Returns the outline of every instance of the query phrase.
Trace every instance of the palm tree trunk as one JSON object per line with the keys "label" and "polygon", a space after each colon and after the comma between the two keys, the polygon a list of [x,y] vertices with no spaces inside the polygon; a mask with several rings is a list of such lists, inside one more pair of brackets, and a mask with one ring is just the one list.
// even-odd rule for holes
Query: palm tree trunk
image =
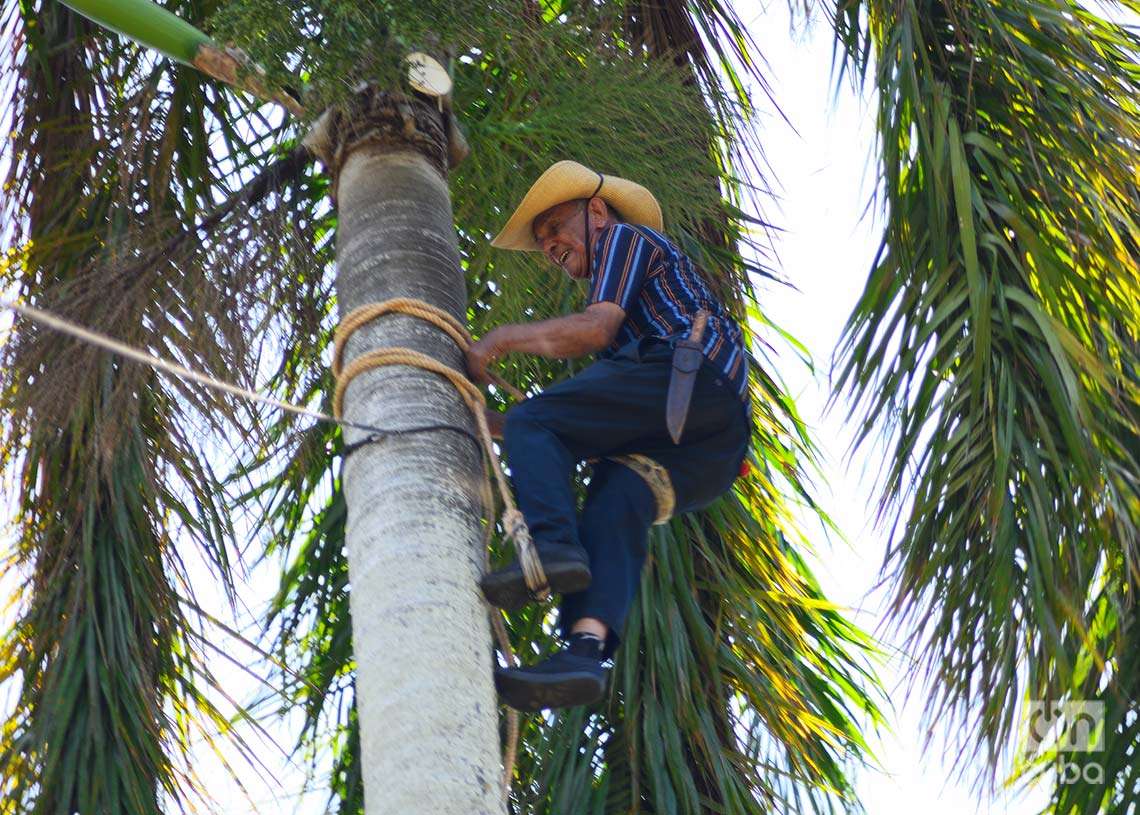
{"label": "palm tree trunk", "polygon": [[[367,813],[431,812],[436,815],[502,813],[497,707],[491,681],[492,656],[487,616],[475,583],[482,567],[480,483],[483,476],[479,449],[463,434],[444,430],[400,435],[360,448],[347,460],[343,475],[348,514],[346,544],[349,567],[365,802]],[[367,91],[344,110],[329,111],[308,141],[334,176],[338,207],[337,292],[341,318],[361,305],[402,296],[423,299],[464,319],[466,298],[446,178],[446,139],[440,114],[429,106]],[[385,366],[355,378],[345,394],[345,418],[390,429],[438,422],[473,428],[471,416],[452,386],[436,375],[414,368]],[[376,347],[403,346],[419,350],[462,370],[462,354],[443,332],[417,319],[394,314],[358,330],[346,348],[345,363]],[[349,444],[364,434],[346,429]]]}

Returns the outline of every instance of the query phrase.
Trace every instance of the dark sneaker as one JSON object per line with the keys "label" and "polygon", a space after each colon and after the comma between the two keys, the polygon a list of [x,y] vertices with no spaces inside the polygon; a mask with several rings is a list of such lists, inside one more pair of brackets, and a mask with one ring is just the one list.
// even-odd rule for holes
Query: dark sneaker
{"label": "dark sneaker", "polygon": [[573,638],[566,648],[534,666],[515,668],[495,668],[495,687],[505,703],[515,709],[526,712],[590,704],[600,701],[605,695],[609,670],[603,666],[600,656],[601,647],[597,640],[580,642]]}
{"label": "dark sneaker", "polygon": [[[562,594],[580,592],[589,586],[591,578],[588,555],[583,547],[567,544],[535,543],[535,547],[552,592]],[[484,575],[480,582],[485,598],[494,606],[510,611],[523,607],[535,599],[527,587],[521,565],[517,561],[501,569]]]}

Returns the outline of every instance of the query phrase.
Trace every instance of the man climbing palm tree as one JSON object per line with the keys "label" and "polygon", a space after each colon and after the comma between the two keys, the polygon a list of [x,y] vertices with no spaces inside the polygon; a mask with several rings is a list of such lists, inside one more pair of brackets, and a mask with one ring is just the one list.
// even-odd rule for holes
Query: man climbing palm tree
{"label": "man climbing palm tree", "polygon": [[[566,648],[536,666],[496,670],[496,686],[508,705],[527,710],[592,703],[604,694],[607,672],[603,664],[616,650],[627,613],[639,585],[649,529],[654,520],[703,507],[730,488],[746,453],[750,437],[746,357],[740,329],[709,290],[691,262],[664,234],[660,207],[651,192],[628,180],[599,174],[573,161],[555,163],[535,182],[492,245],[503,249],[541,251],[574,280],[590,280],[586,308],[580,313],[536,322],[499,326],[470,347],[466,359],[472,377],[485,381],[488,363],[513,351],[553,358],[575,358],[597,352],[600,358],[585,370],[508,411],[501,428],[517,494],[551,589],[564,595],[560,618]],[[500,608],[515,609],[531,599],[521,566],[517,563],[484,576],[482,587],[489,601]],[[673,495],[665,496],[627,465],[606,458],[633,454],[649,457],[667,472]],[[580,519],[570,481],[576,463],[596,459]]]}

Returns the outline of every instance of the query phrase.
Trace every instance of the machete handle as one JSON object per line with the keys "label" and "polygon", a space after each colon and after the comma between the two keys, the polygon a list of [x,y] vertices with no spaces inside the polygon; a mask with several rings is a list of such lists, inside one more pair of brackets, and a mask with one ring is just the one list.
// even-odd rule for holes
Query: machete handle
{"label": "machete handle", "polygon": [[700,343],[702,339],[708,321],[711,315],[709,311],[703,308],[698,310],[697,314],[695,315],[693,323],[688,339],[696,343]]}

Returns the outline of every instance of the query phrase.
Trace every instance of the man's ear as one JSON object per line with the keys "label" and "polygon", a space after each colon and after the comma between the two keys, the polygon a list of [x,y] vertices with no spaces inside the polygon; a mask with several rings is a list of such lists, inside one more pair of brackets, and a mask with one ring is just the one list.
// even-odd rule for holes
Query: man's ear
{"label": "man's ear", "polygon": [[591,221],[595,223],[604,223],[610,215],[610,210],[606,202],[601,197],[592,197],[587,204],[589,211]]}

